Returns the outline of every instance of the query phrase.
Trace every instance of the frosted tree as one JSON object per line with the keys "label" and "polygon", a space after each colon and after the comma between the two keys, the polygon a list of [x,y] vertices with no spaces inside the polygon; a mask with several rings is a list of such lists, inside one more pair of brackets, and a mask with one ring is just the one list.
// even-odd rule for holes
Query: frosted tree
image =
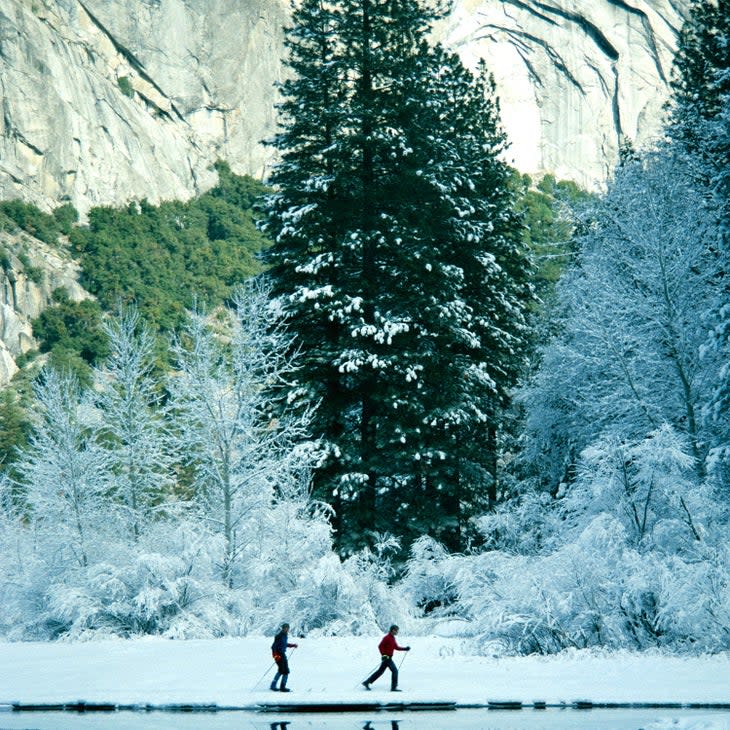
{"label": "frosted tree", "polygon": [[370,0],[306,1],[296,5],[287,41],[292,78],[283,84],[282,130],[274,142],[282,157],[271,178],[278,191],[269,199],[265,228],[274,240],[270,255],[274,296],[288,314],[302,352],[302,366],[288,394],[316,404],[312,429],[323,445],[324,461],[314,474],[315,495],[334,506],[337,543],[344,552],[360,547],[378,533],[393,530],[409,539],[428,531],[458,547],[466,542],[469,517],[496,497],[496,437],[509,391],[522,365],[527,332],[528,263],[520,244],[521,223],[514,211],[506,167],[499,159],[504,144],[493,87],[485,71],[476,78],[453,56],[427,42],[431,22],[440,14],[430,3],[413,0],[380,3]]}
{"label": "frosted tree", "polygon": [[[527,418],[524,456],[533,463],[535,478],[514,503],[479,520],[487,550],[462,561],[442,558],[428,570],[453,588],[452,612],[472,618],[485,649],[551,653],[568,647],[605,646],[642,648],[653,646],[720,648],[727,646],[727,635],[719,626],[727,615],[727,603],[714,587],[728,580],[725,567],[727,511],[715,488],[722,482],[708,478],[715,448],[723,439],[718,423],[706,417],[709,404],[716,403],[718,378],[727,361],[726,343],[721,340],[719,306],[725,284],[721,211],[703,159],[687,155],[685,146],[674,142],[623,161],[607,191],[584,215],[576,259],[557,287],[559,332],[543,351],[539,370],[524,396]],[[714,346],[708,345],[708,332],[717,333]],[[409,574],[418,575],[419,563],[413,563]]]}
{"label": "frosted tree", "polygon": [[178,367],[170,381],[174,426],[185,466],[191,471],[190,486],[201,517],[211,534],[220,540],[218,567],[222,583],[229,588],[239,585],[251,563],[258,559],[274,497],[297,476],[297,471],[307,467],[308,451],[294,448],[295,443],[306,436],[307,414],[291,419],[285,413],[276,418],[271,417],[266,387],[286,378],[293,366],[288,351],[290,340],[276,310],[269,305],[267,287],[252,282],[236,294],[230,320],[220,322],[220,332],[215,332],[212,320],[197,312],[192,314],[174,349]]}
{"label": "frosted tree", "polygon": [[38,534],[41,548],[49,557],[53,556],[66,566],[87,567],[103,547],[104,537],[115,533],[114,512],[110,510],[107,497],[113,483],[108,454],[97,442],[97,429],[91,418],[91,406],[82,395],[78,381],[73,375],[46,369],[34,388],[39,410],[39,422],[30,439],[28,448],[22,452],[15,466],[18,476],[18,488],[22,490],[28,511],[28,519]]}
{"label": "frosted tree", "polygon": [[167,436],[162,399],[163,393],[161,385],[154,376],[155,361],[155,344],[153,336],[134,307],[119,312],[116,318],[105,323],[104,330],[109,342],[110,354],[104,365],[96,370],[96,405],[100,412],[104,442],[114,476],[113,496],[117,500],[132,541],[138,540],[141,533],[153,517],[156,509],[169,496],[174,476],[170,440]]}
{"label": "frosted tree", "polygon": [[[563,332],[545,349],[542,366],[527,397],[530,455],[552,475],[552,490],[586,445],[609,434],[619,439],[638,440],[666,424],[684,436],[693,457],[697,479],[704,477],[707,453],[712,437],[700,415],[713,387],[718,353],[710,356],[705,350],[706,333],[712,327],[713,307],[722,277],[722,265],[716,254],[719,241],[716,210],[708,190],[698,179],[691,162],[669,149],[623,165],[600,204],[592,212],[592,221],[575,266],[559,285]],[[563,464],[561,476],[548,462]]]}
{"label": "frosted tree", "polygon": [[637,442],[617,441],[609,437],[597,441],[583,452],[579,464],[575,483],[569,490],[561,506],[566,516],[566,525],[577,524],[582,530],[591,517],[603,513],[610,513],[623,523],[628,543],[643,550],[660,547],[673,554],[681,549],[687,552],[692,543],[702,539],[703,525],[709,516],[706,511],[706,496],[693,478],[694,463],[684,438],[666,424]]}

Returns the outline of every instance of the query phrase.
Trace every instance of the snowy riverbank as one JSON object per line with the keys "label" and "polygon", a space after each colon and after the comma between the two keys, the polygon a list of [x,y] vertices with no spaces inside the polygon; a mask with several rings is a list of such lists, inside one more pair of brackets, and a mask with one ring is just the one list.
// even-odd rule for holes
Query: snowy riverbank
{"label": "snowy riverbank", "polygon": [[[249,637],[241,639],[174,641],[153,638],[79,643],[0,643],[0,703],[60,703],[77,701],[156,705],[182,703],[245,706],[265,701],[340,702],[371,700],[391,701],[387,676],[380,679],[367,694],[359,683],[378,664],[377,637],[292,639],[300,644],[291,654],[291,695],[276,695],[267,689],[271,676],[270,637]],[[395,696],[402,701],[446,700],[464,704],[501,700],[556,703],[589,700],[595,702],[730,703],[730,655],[678,658],[657,654],[566,652],[558,656],[491,658],[470,655],[467,645],[453,638],[403,636],[398,640],[413,647],[409,654],[398,653],[403,694]]]}

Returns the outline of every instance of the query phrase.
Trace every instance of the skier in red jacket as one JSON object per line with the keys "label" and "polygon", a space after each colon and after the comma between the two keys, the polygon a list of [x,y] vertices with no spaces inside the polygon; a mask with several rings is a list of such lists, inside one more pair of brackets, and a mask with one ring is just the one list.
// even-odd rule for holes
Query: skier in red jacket
{"label": "skier in red jacket", "polygon": [[392,625],[387,633],[380,642],[378,646],[381,656],[381,663],[379,668],[369,677],[362,683],[366,690],[370,690],[370,685],[376,680],[388,669],[391,671],[391,691],[401,691],[397,689],[398,679],[398,671],[393,659],[393,655],[394,651],[410,651],[410,646],[401,647],[397,643],[396,636],[399,630],[398,625]]}

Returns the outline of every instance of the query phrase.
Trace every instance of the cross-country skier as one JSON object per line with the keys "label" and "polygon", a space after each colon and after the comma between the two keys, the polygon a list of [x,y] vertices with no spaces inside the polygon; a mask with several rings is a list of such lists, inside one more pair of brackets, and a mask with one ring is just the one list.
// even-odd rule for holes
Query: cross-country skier
{"label": "cross-country skier", "polygon": [[[277,671],[269,688],[273,691],[289,692],[290,691],[286,686],[290,672],[286,655],[287,648],[296,648],[298,644],[288,642],[289,623],[284,623],[275,637],[271,647],[272,655],[277,666]],[[280,687],[276,686],[281,677]]]}
{"label": "cross-country skier", "polygon": [[410,646],[401,647],[397,643],[396,639],[399,629],[398,625],[392,625],[387,633],[380,642],[378,646],[381,656],[381,663],[379,668],[367,679],[362,683],[366,690],[370,690],[370,685],[382,675],[388,668],[391,673],[391,691],[401,691],[397,688],[398,680],[398,671],[393,659],[393,655],[394,651],[410,651]]}

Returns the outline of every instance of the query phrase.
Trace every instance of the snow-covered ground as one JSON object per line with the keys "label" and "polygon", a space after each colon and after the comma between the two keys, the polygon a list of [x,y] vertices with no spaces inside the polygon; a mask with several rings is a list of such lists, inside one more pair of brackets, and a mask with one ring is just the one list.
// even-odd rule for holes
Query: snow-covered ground
{"label": "snow-covered ground", "polygon": [[[449,700],[464,704],[501,700],[556,703],[580,700],[628,703],[730,703],[730,657],[726,655],[681,658],[656,654],[569,652],[550,657],[493,658],[476,656],[457,638],[399,636],[399,643],[412,645],[411,653],[397,653],[403,693],[391,695],[387,675],[380,679],[368,694],[359,684],[378,665],[377,638],[292,638],[300,647],[290,652],[292,694],[272,694],[267,688],[273,672],[269,637],[189,641],[174,641],[153,638],[79,643],[0,643],[0,703],[59,703],[76,701],[158,705],[186,703],[241,707],[270,701],[289,702],[419,701]],[[661,711],[656,722],[641,726],[656,728],[730,728],[730,713],[709,714],[697,709],[688,713]],[[599,727],[600,711],[594,710],[581,715],[578,727]],[[490,727],[520,727],[513,718],[537,711],[521,711]],[[5,720],[20,713],[0,713],[0,728],[16,727]],[[450,720],[443,727],[462,727]],[[586,724],[589,715],[597,722]]]}

